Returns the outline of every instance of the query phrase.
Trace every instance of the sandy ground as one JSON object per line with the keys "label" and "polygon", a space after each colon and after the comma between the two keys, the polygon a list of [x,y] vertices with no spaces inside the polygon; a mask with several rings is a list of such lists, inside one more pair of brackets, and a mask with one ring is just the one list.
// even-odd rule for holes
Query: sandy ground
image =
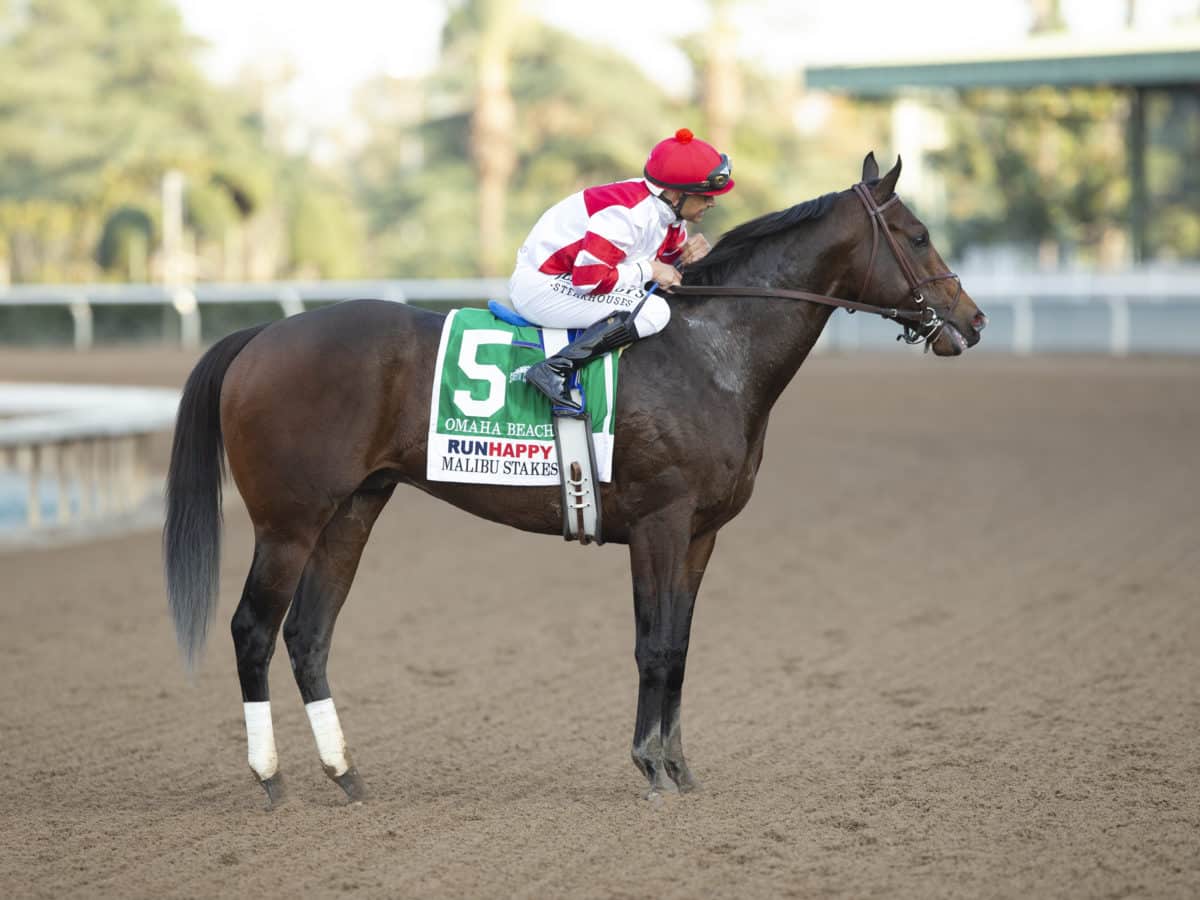
{"label": "sandy ground", "polygon": [[[743,515],[723,531],[698,604],[684,704],[685,745],[704,792],[651,805],[629,757],[636,687],[626,552],[618,546],[587,550],[475,520],[413,491],[400,491],[378,523],[335,637],[330,676],[349,742],[374,798],[352,807],[324,777],[283,652],[272,669],[275,723],[290,802],[270,813],[246,766],[240,699],[227,629],[218,627],[196,678],[184,675],[167,620],[155,532],[0,557],[0,748],[8,773],[0,818],[0,893],[7,897],[377,896],[382,897],[1197,897],[1200,888],[1200,360],[1017,359],[979,355],[950,362],[915,356],[814,358],[776,407],[756,495]],[[192,360],[171,350],[0,353],[0,377],[180,385]],[[231,614],[252,550],[244,511],[228,500],[220,621]]]}

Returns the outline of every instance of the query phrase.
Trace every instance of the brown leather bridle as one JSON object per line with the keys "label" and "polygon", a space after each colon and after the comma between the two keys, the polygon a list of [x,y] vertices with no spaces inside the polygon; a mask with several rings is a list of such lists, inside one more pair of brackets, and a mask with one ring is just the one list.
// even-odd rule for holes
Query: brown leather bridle
{"label": "brown leather bridle", "polygon": [[[877,203],[867,184],[860,182],[851,188],[864,206],[872,227],[872,244],[866,275],[859,293],[860,298],[865,296],[871,282],[881,232],[909,286],[910,296],[917,309],[880,306],[804,291],[763,287],[691,286],[673,285],[667,291],[682,296],[720,296],[775,297],[803,300],[846,309],[850,312],[865,312],[900,322],[904,330],[897,338],[911,344],[926,342],[926,349],[939,334],[958,305],[962,290],[959,275],[949,271],[921,279],[884,220],[883,213],[900,200],[896,193],[881,205]],[[921,289],[930,284],[944,279],[954,279],[958,285],[954,297],[944,315],[927,303]]]}

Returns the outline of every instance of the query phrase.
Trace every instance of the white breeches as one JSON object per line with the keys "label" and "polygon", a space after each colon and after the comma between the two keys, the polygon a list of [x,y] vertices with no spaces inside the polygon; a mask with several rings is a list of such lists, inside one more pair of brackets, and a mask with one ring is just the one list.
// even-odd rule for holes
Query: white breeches
{"label": "white breeches", "polygon": [[[515,310],[530,322],[552,328],[585,328],[614,312],[632,311],[647,294],[639,287],[596,295],[582,294],[574,288],[569,274],[557,276],[547,275],[529,267],[519,265],[510,280],[510,296]],[[663,298],[654,293],[643,304],[634,321],[639,338],[643,338],[660,332],[670,320],[670,308]]]}

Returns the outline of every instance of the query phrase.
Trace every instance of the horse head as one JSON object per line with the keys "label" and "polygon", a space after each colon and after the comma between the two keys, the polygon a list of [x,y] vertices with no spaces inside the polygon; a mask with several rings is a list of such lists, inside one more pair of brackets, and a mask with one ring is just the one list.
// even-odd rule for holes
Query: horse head
{"label": "horse head", "polygon": [[938,356],[956,356],[977,343],[988,320],[961,285],[957,275],[950,271],[932,242],[927,228],[900,199],[895,190],[901,170],[901,159],[881,179],[873,151],[864,158],[861,182],[852,189],[871,226],[871,241],[856,238],[852,265],[860,287],[859,301],[898,309],[923,311],[926,318],[922,324],[906,328],[905,337],[910,343],[925,342]]}

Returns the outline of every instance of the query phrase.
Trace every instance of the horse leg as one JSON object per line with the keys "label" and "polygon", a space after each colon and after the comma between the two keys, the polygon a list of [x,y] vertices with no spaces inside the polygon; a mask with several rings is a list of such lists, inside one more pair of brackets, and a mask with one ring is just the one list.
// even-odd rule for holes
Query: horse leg
{"label": "horse leg", "polygon": [[344,501],[323,532],[306,566],[284,627],[284,637],[293,670],[311,725],[322,764],[327,775],[344,790],[351,802],[365,799],[365,786],[350,758],[326,676],[326,666],[336,619],[348,593],[374,522],[392,494],[391,487],[378,491],[359,491]]}
{"label": "horse leg", "polygon": [[[639,697],[632,752],[633,761],[650,783],[649,799],[675,786],[686,790],[696,786],[683,760],[678,720],[679,701],[698,577],[693,574],[694,569],[702,571],[712,547],[712,537],[689,539],[687,529],[690,512],[679,511],[673,515],[649,517],[637,525],[630,536],[636,623],[635,657],[639,672]],[[673,735],[675,745],[669,755],[667,749]]]}
{"label": "horse leg", "polygon": [[259,534],[256,541],[253,560],[240,601],[232,619],[231,626],[244,705],[249,765],[265,790],[271,806],[282,800],[283,784],[278,769],[269,698],[268,671],[278,631],[310,554],[315,536],[291,535],[287,537]]}
{"label": "horse leg", "polygon": [[688,548],[685,573],[686,587],[684,594],[677,601],[674,608],[675,619],[672,630],[680,641],[679,652],[669,660],[661,721],[664,750],[664,762],[667,774],[683,794],[700,786],[688,768],[683,754],[680,715],[682,687],[690,636],[690,629],[696,596],[715,542],[716,531],[693,538]]}

